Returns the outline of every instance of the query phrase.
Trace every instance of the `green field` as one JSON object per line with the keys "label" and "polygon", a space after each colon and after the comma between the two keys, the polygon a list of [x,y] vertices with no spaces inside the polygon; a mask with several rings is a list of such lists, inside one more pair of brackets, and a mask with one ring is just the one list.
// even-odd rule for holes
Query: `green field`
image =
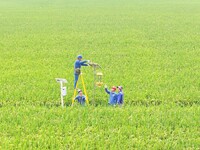
{"label": "green field", "polygon": [[[200,0],[54,0],[0,0],[0,149],[200,149],[200,141],[200,65]],[[124,107],[120,108],[107,107],[108,96],[104,91],[103,87],[96,89],[96,100],[92,102],[93,82],[93,70],[89,66],[82,69],[91,105],[87,107],[70,106],[73,93],[73,65],[78,54],[82,54],[84,58],[98,63],[102,66],[103,80],[109,87],[113,85],[120,85],[124,86],[125,100]],[[67,78],[68,95],[65,99],[65,108],[60,108],[60,97],[59,84],[54,80],[58,77]]]}

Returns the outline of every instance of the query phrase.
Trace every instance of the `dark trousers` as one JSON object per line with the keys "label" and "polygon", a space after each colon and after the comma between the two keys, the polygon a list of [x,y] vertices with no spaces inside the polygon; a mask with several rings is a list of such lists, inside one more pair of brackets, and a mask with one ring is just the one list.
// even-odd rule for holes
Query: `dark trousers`
{"label": "dark trousers", "polygon": [[74,81],[74,88],[75,90],[76,86],[79,76],[79,74],[74,74],[74,78],[75,76]]}

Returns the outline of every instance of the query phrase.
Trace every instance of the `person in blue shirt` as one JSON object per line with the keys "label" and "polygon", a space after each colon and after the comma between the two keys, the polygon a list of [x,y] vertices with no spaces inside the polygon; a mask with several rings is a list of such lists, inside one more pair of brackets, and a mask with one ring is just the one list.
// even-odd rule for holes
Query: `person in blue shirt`
{"label": "person in blue shirt", "polygon": [[84,96],[81,90],[78,90],[78,94],[75,98],[74,100],[76,100],[83,106],[85,106],[85,103],[86,99],[85,94]]}
{"label": "person in blue shirt", "polygon": [[121,106],[124,102],[124,98],[123,87],[121,86],[117,86],[118,90],[117,99],[117,104]]}
{"label": "person in blue shirt", "polygon": [[76,88],[76,86],[79,76],[81,72],[81,66],[89,66],[89,64],[85,64],[90,61],[88,60],[86,60],[82,61],[82,55],[78,55],[77,58],[77,59],[74,64],[74,79],[75,77],[74,82],[74,88]]}
{"label": "person in blue shirt", "polygon": [[111,91],[108,90],[107,85],[105,85],[105,89],[106,93],[110,95],[108,104],[111,105],[116,105],[117,101],[117,93],[114,91],[116,91],[116,87],[114,85],[111,89]]}

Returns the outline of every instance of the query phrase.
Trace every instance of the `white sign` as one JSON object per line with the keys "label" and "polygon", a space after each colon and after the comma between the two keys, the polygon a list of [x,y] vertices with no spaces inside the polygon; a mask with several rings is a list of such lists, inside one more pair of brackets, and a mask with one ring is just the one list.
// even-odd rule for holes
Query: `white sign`
{"label": "white sign", "polygon": [[66,94],[66,87],[62,87],[62,96],[66,96],[67,92]]}

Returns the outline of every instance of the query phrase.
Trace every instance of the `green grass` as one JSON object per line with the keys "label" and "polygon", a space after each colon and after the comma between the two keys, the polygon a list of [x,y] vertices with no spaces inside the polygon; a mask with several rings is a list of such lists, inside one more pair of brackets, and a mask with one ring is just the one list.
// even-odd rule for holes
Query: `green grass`
{"label": "green grass", "polygon": [[[127,103],[155,100],[164,102],[181,101],[196,102],[200,99],[199,84],[200,70],[199,72],[200,42],[199,34],[200,28],[200,3],[197,1],[163,1],[159,0],[155,1],[127,1],[126,3],[122,1],[95,1],[90,0],[80,1],[60,1],[55,2],[49,1],[24,1],[20,3],[16,1],[1,1],[0,47],[1,55],[1,78],[0,82],[1,88],[0,96],[3,102],[13,101],[12,102],[43,101],[54,102],[59,99],[57,84],[54,80],[55,77],[66,77],[69,81],[69,95],[72,95],[73,85],[73,64],[78,53],[83,54],[84,58],[97,62],[103,67],[104,80],[109,86],[122,84],[125,88]],[[88,89],[92,89],[92,80],[93,76],[92,69],[86,68],[84,70]],[[105,97],[102,89],[98,91],[98,104],[106,98]],[[92,91],[88,90],[91,98]]]}
{"label": "green grass", "polygon": [[[200,0],[194,0],[76,0],[0,0],[0,132],[0,149],[25,149],[29,148],[50,149],[78,149],[82,148],[91,149],[103,147],[103,149],[196,149],[200,148],[199,130],[200,74]],[[123,85],[125,94],[125,108],[112,108],[106,106],[108,97],[103,88],[98,88],[95,103],[96,107],[92,106],[84,108],[69,108],[73,92],[73,64],[78,54],[82,54],[84,58],[98,63],[102,66],[103,80],[108,86],[116,85]],[[68,94],[66,98],[66,109],[60,108],[59,84],[55,82],[56,77],[67,78]],[[92,68],[83,68],[84,76],[89,97],[91,103],[93,84],[93,73]]]}
{"label": "green grass", "polygon": [[131,107],[120,108],[104,107],[79,107],[63,109],[56,107],[38,107],[22,106],[20,107],[6,107],[2,108],[2,113],[0,114],[0,118],[2,121],[0,125],[0,134],[1,138],[0,145],[0,149],[13,149],[17,148],[22,149],[30,148],[35,149],[96,149],[185,149],[195,149],[199,148],[199,118],[200,112],[198,106],[188,107],[171,106]]}

